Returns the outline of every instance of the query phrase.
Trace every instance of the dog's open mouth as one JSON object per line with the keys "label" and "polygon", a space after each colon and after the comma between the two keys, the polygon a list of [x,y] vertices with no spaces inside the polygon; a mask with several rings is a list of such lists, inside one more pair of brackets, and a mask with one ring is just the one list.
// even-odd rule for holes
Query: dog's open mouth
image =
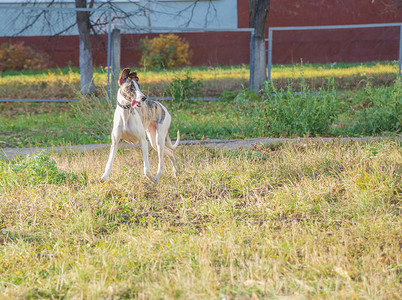
{"label": "dog's open mouth", "polygon": [[141,107],[141,103],[137,101],[134,99],[132,99],[131,106],[131,107],[135,108],[136,107]]}

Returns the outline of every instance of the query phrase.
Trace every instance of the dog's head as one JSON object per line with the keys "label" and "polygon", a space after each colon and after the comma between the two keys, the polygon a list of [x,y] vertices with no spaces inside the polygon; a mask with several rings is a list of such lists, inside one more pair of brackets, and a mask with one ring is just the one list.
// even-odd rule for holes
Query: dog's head
{"label": "dog's head", "polygon": [[130,103],[132,107],[140,107],[141,105],[147,98],[141,91],[138,83],[139,79],[136,72],[130,73],[130,69],[127,68],[123,70],[120,80],[119,78],[120,93],[126,101]]}

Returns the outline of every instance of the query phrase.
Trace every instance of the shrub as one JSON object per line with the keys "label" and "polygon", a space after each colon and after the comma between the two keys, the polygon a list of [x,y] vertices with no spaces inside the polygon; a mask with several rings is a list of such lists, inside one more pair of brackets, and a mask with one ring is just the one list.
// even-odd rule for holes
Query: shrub
{"label": "shrub", "polygon": [[385,131],[398,132],[402,129],[402,81],[398,79],[389,87],[374,88],[368,80],[365,90],[365,96],[368,100],[368,104],[356,113],[357,115],[355,123],[352,127],[352,132],[362,134],[378,134]]}
{"label": "shrub", "polygon": [[185,39],[173,34],[161,34],[157,37],[152,39],[145,38],[140,40],[140,46],[142,53],[140,62],[144,68],[157,69],[174,68],[181,66],[190,64],[190,61],[193,54],[188,42]]}
{"label": "shrub", "polygon": [[33,49],[28,46],[25,46],[23,42],[15,43],[16,44],[3,43],[0,50],[0,70],[3,71],[16,70],[14,71],[27,70],[38,70],[45,69],[49,67],[49,58],[47,54],[43,52],[34,51]]}

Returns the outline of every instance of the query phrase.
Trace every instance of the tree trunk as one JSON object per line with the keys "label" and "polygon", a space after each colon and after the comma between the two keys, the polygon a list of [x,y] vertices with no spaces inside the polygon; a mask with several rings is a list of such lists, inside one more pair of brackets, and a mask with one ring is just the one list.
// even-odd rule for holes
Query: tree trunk
{"label": "tree trunk", "polygon": [[249,0],[249,24],[250,28],[254,28],[254,32],[251,36],[250,47],[250,77],[249,86],[250,90],[257,91],[261,89],[263,84],[267,77],[266,70],[266,61],[265,38],[265,33],[266,23],[270,5],[270,0]]}
{"label": "tree trunk", "polygon": [[[89,12],[83,11],[76,11],[77,19],[77,23],[79,34],[79,62],[80,66],[81,88],[81,93],[88,94],[94,92],[95,88],[93,80],[93,70],[92,53],[92,49],[90,37],[90,27]],[[76,8],[87,8],[87,0],[75,0]]]}

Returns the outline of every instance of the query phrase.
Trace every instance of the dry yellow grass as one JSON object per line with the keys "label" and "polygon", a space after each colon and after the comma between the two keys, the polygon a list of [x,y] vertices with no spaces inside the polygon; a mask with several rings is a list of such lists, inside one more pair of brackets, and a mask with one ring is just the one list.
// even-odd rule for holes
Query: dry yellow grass
{"label": "dry yellow grass", "polygon": [[[258,147],[249,150],[239,149],[232,151],[203,147],[180,147],[177,156],[181,172],[176,180],[170,176],[171,170],[167,167],[159,185],[151,185],[142,174],[142,160],[139,150],[119,151],[110,181],[102,185],[98,181],[107,159],[107,152],[81,154],[69,152],[51,154],[59,169],[71,172],[72,176],[58,182],[52,172],[42,178],[21,160],[25,170],[2,160],[0,165],[0,298],[82,298],[199,299],[248,299],[285,297],[300,298],[353,298],[398,299],[401,293],[401,221],[400,217],[401,195],[401,147],[399,142],[386,141],[364,144],[356,143],[306,144]],[[156,167],[156,155],[151,155],[154,171]]]}
{"label": "dry yellow grass", "polygon": [[[398,66],[395,62],[380,62],[382,63],[323,65],[274,65],[272,73],[272,78],[278,86],[285,87],[291,78],[296,81],[303,76],[315,87],[321,86],[330,78],[336,78],[336,83],[342,89],[350,89],[361,88],[358,83],[369,76],[373,78],[374,85],[390,84],[396,77]],[[217,96],[226,91],[238,91],[248,86],[249,70],[247,65],[240,66],[218,67],[194,67],[185,69],[156,71],[148,70],[138,70],[140,82],[145,85],[141,86],[150,96],[163,96],[166,92],[167,86],[175,77],[187,74],[203,83],[204,87],[200,96]],[[64,69],[39,72],[25,72],[20,73],[12,72],[2,74],[0,78],[0,98],[58,98],[73,99],[79,97],[78,92],[80,88],[79,69]],[[94,73],[94,80],[99,97],[105,97],[105,88],[107,84],[107,72],[103,69],[96,69]]]}

